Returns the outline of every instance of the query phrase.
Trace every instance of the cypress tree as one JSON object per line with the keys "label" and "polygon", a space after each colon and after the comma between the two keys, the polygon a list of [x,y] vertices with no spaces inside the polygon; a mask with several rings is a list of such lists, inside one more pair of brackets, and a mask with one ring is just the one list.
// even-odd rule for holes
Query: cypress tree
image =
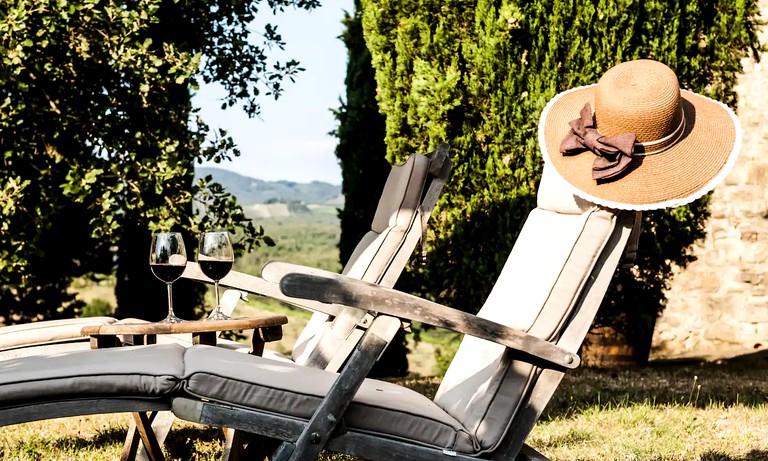
{"label": "cypress tree", "polygon": [[[335,113],[339,126],[335,134],[339,140],[336,150],[342,173],[342,191],[345,202],[344,208],[339,210],[341,232],[339,246],[340,259],[343,265],[348,261],[355,247],[365,233],[371,230],[371,225],[381,192],[390,170],[390,164],[386,161],[385,128],[385,118],[379,111],[376,99],[376,84],[370,55],[363,37],[360,2],[356,0],[354,14],[345,13],[345,30],[341,37],[348,50],[347,74],[345,79],[346,89],[346,100]],[[404,376],[408,368],[404,333],[399,333],[372,371],[371,376]]]}
{"label": "cypress tree", "polygon": [[341,37],[348,50],[347,74],[345,79],[346,89],[346,101],[342,101],[339,109],[334,112],[339,125],[335,133],[338,139],[338,144],[335,152],[341,166],[342,178],[342,191],[346,205],[338,212],[341,228],[341,236],[339,244],[340,259],[343,265],[348,261],[356,245],[369,230],[378,201],[391,166],[386,160],[386,147],[384,143],[384,117],[379,112],[376,97],[376,84],[370,55],[363,38],[359,0],[355,0],[354,14],[345,13],[344,23],[345,29]]}
{"label": "cypress tree", "polygon": [[[450,142],[455,168],[439,202],[440,220],[432,220],[427,265],[421,270],[423,294],[468,312],[477,310],[487,296],[529,211],[535,206],[535,192],[543,166],[537,140],[538,117],[547,102],[559,92],[572,87],[594,83],[610,66],[633,59],[653,58],[676,70],[681,86],[735,106],[734,80],[741,69],[740,59],[759,49],[756,31],[758,10],[755,0],[529,0],[366,0],[363,5],[363,28],[376,73],[380,110],[386,117],[387,159],[397,161],[404,151],[427,151],[441,141]],[[616,281],[601,310],[599,323],[613,326],[638,348],[639,359],[646,357],[653,325],[664,306],[664,292],[675,265],[683,267],[692,260],[689,250],[694,241],[702,237],[709,209],[707,197],[686,207],[647,213],[635,272]]]}

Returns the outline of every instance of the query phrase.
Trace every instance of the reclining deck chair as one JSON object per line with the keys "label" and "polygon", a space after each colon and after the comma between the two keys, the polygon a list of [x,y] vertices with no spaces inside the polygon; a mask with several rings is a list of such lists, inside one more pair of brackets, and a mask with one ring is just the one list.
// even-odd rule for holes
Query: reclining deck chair
{"label": "reclining deck chair", "polygon": [[[361,239],[341,273],[348,277],[388,287],[393,287],[419,242],[425,235],[428,220],[451,169],[448,146],[444,144],[428,155],[413,155],[403,164],[393,166],[380,199],[369,231]],[[267,357],[290,360],[301,365],[335,371],[339,369],[362,336],[368,321],[364,311],[287,296],[279,290],[278,281],[285,272],[299,272],[307,274],[326,274],[322,270],[280,262],[270,262],[264,266],[261,278],[233,271],[220,281],[221,286],[257,295],[267,296],[298,307],[315,311],[295,344],[290,358],[283,358],[267,352]],[[189,263],[182,277],[208,283],[212,283],[200,270],[196,263]]]}
{"label": "reclining deck chair", "polygon": [[[271,460],[313,460],[322,449],[352,454],[375,460],[407,459],[414,460],[456,459],[533,460],[545,458],[523,443],[558,385],[565,371],[578,365],[577,352],[591,324],[633,229],[639,227],[638,213],[601,208],[564,192],[558,179],[545,172],[537,199],[538,207],[531,212],[495,286],[477,317],[383,287],[336,275],[285,274],[279,285],[286,295],[357,308],[375,316],[371,326],[340,374],[254,357],[248,357],[205,346],[194,346],[185,352],[184,393],[195,397],[176,397],[172,409],[178,417],[195,422],[232,427],[281,442]],[[416,320],[466,334],[433,400],[394,384],[365,378],[368,370],[401,325],[401,319]],[[254,456],[272,452],[267,443],[263,452],[251,446]]]}
{"label": "reclining deck chair", "polygon": [[[451,169],[448,145],[441,145],[433,153],[426,155],[412,155],[402,164],[393,166],[385,185],[369,232],[361,239],[343,271],[348,276],[390,287],[394,285],[421,238],[426,232],[427,222]],[[335,318],[344,312],[343,308],[284,296],[275,282],[233,271],[219,283],[223,286],[260,295],[269,296],[288,303],[316,311],[294,348],[292,359],[302,364],[337,370],[362,335],[361,320],[356,317],[357,310],[348,311],[336,322],[329,322],[329,313]],[[83,326],[113,323],[117,320],[109,317],[97,317],[37,322],[0,328],[0,360],[31,355],[89,349],[89,340],[79,334]],[[200,270],[197,263],[189,262],[183,277],[207,283],[213,283]],[[231,291],[222,297],[223,311],[231,314],[239,297]],[[248,349],[243,344],[225,341],[221,344],[230,348]],[[158,343],[183,342],[180,338],[158,337]],[[291,270],[312,273],[313,269],[288,264]],[[268,264],[264,273],[273,273]],[[137,319],[128,319],[129,322],[142,322]]]}

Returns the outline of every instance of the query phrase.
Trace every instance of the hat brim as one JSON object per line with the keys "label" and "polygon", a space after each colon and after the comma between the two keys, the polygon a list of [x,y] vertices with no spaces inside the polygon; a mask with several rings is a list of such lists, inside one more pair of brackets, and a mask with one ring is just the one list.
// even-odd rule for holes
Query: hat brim
{"label": "hat brim", "polygon": [[648,210],[680,206],[696,200],[712,190],[723,181],[734,165],[741,147],[742,132],[737,118],[733,111],[722,103],[689,91],[681,90],[681,101],[686,119],[686,128],[680,139],[671,147],[659,153],[633,157],[631,165],[617,178],[610,181],[595,181],[592,177],[592,165],[596,155],[588,151],[578,155],[565,156],[560,153],[560,143],[570,130],[569,122],[577,118],[582,107],[589,102],[593,108],[596,85],[576,88],[560,93],[549,102],[542,113],[539,124],[539,142],[544,159],[572,188],[575,195],[600,205],[617,209]]}

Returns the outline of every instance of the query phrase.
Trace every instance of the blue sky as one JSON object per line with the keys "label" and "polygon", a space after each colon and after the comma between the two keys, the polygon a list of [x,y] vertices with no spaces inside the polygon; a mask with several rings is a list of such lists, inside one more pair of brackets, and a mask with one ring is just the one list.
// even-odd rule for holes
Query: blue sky
{"label": "blue sky", "polygon": [[249,119],[237,106],[223,111],[219,109],[222,90],[215,86],[202,86],[192,101],[201,108],[202,117],[211,127],[227,129],[240,149],[242,155],[224,164],[207,163],[203,165],[227,169],[243,175],[266,180],[287,180],[301,182],[317,180],[341,184],[341,174],[334,152],[337,139],[327,134],[336,127],[336,122],[330,110],[339,107],[339,98],[345,94],[344,81],[346,69],[346,49],[339,37],[343,29],[341,22],[345,11],[353,12],[353,0],[326,0],[321,7],[310,12],[287,10],[272,19],[286,43],[285,51],[280,53],[281,58],[296,58],[306,70],[298,75],[295,83],[286,82],[282,96],[276,101],[270,97],[262,98],[261,118]]}

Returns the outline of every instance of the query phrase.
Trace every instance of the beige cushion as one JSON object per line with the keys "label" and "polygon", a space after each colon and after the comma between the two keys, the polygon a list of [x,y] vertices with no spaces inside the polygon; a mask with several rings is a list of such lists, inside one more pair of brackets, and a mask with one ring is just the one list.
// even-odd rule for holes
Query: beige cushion
{"label": "beige cushion", "polygon": [[95,397],[150,398],[155,399],[165,397],[181,387],[179,382],[184,370],[183,353],[185,348],[178,345],[154,345],[94,350],[28,357],[0,362],[0,406],[15,406],[27,402],[36,403],[66,399],[77,399]]}
{"label": "beige cushion", "polygon": [[42,321],[9,326],[0,328],[0,350],[33,344],[48,343],[75,339],[79,340],[83,339],[80,333],[83,327],[89,325],[102,325],[114,323],[116,319],[109,317],[86,317],[80,318]]}
{"label": "beige cushion", "polygon": [[566,214],[580,214],[594,207],[594,204],[575,195],[571,192],[572,188],[567,184],[549,164],[545,164],[540,185],[537,191],[537,206],[541,209]]}
{"label": "beige cushion", "polygon": [[32,356],[58,354],[69,352],[86,351],[91,349],[89,338],[84,337],[75,339],[67,341],[63,341],[47,343],[37,343],[0,351],[0,361]]}
{"label": "beige cushion", "polygon": [[[409,232],[415,231],[421,236],[421,224],[418,210],[429,167],[429,158],[423,155],[413,154],[401,165],[394,165],[388,177],[377,207],[370,231],[364,235],[354,250],[342,273],[350,277],[373,283],[382,283],[386,274],[386,286],[392,286],[404,268],[404,264],[392,264],[396,256],[403,248],[405,243],[411,241],[415,243],[418,239],[408,239]],[[306,362],[327,328],[328,316],[322,313],[315,313],[296,341],[292,354],[292,359],[301,364]],[[408,252],[407,258],[414,249],[406,248]],[[390,268],[395,269],[390,274]]]}
{"label": "beige cushion", "polygon": [[0,361],[42,354],[56,354],[66,352],[90,350],[89,338],[81,336],[80,332],[83,327],[89,325],[102,325],[114,323],[116,319],[109,317],[84,317],[86,318],[63,319],[33,322],[31,323],[0,327]]}
{"label": "beige cushion", "polygon": [[418,216],[418,207],[421,201],[421,196],[428,173],[429,160],[426,156],[414,154],[404,164],[393,166],[380,198],[370,231],[356,247],[342,273],[350,277],[374,283],[378,283],[392,259],[402,245],[405,234],[411,229]]}
{"label": "beige cushion", "polygon": [[[579,295],[614,227],[616,217],[612,212],[595,208],[582,214],[564,214],[537,209],[530,214],[506,263],[486,302],[478,315],[530,333],[541,338],[552,339],[559,331],[576,304]],[[504,346],[467,336],[463,341],[436,394],[435,402],[462,423],[478,441],[484,450],[492,450],[497,444],[516,412],[531,383],[534,368],[522,362],[510,363],[510,357]]]}
{"label": "beige cushion", "polygon": [[[317,369],[302,367],[295,364],[240,354],[218,348],[197,345],[189,348],[185,354],[185,391],[191,395],[206,399],[305,419],[309,419],[336,379],[338,374]],[[403,387],[381,381],[366,379],[344,417],[345,426],[350,430],[379,434],[406,439],[429,446],[466,451],[474,451],[474,443],[457,421],[424,396]]]}

